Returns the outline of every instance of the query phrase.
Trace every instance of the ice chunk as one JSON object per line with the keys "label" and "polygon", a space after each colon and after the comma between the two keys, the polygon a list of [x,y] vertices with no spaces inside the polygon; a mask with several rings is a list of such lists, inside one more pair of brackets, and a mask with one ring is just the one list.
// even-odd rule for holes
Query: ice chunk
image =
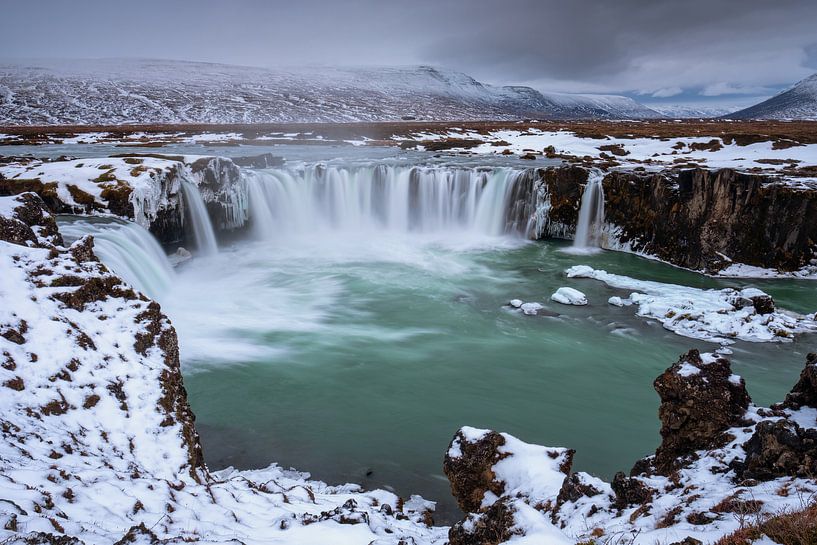
{"label": "ice chunk", "polygon": [[560,287],[551,297],[552,300],[562,304],[571,305],[587,305],[588,303],[585,294],[573,288],[567,287]]}
{"label": "ice chunk", "polygon": [[532,302],[529,303],[524,303],[520,307],[524,314],[529,315],[536,315],[538,311],[544,307],[540,303]]}

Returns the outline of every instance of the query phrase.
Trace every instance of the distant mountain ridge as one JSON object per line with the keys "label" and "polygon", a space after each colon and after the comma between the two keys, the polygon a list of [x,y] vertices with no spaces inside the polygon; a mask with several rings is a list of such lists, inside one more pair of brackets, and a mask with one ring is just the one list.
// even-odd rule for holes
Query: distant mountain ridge
{"label": "distant mountain ridge", "polygon": [[400,67],[270,69],[196,62],[138,59],[52,60],[0,65],[0,124],[16,125],[31,124],[242,123],[385,121],[407,118],[444,121],[467,120],[570,119],[637,119],[661,117],[658,113],[627,97],[610,95],[578,95],[540,92],[528,87],[485,85],[463,73],[426,66]]}
{"label": "distant mountain ridge", "polygon": [[817,74],[813,74],[799,82],[789,89],[751,107],[723,116],[732,119],[763,119],[786,120],[817,120]]}

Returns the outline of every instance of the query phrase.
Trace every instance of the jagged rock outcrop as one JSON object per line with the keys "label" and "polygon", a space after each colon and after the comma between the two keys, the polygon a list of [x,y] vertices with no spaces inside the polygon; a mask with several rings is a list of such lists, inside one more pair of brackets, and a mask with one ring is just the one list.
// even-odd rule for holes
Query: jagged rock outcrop
{"label": "jagged rock outcrop", "polygon": [[813,353],[807,355],[805,367],[801,373],[800,378],[791,391],[786,397],[782,405],[787,408],[796,410],[802,407],[808,407],[817,408],[817,354]]}
{"label": "jagged rock outcrop", "polygon": [[733,374],[728,359],[709,356],[703,359],[697,350],[691,350],[655,380],[654,386],[661,400],[659,411],[662,441],[651,463],[658,473],[667,474],[683,463],[684,458],[698,450],[722,447],[729,440],[723,432],[740,424],[751,401],[742,378]]}
{"label": "jagged rock outcrop", "polygon": [[33,193],[23,193],[12,199],[7,200],[8,206],[6,215],[0,215],[0,239],[14,244],[40,247],[44,244],[55,245],[62,245],[63,241],[55,219],[46,209],[46,205],[40,197]]}
{"label": "jagged rock outcrop", "polygon": [[[207,157],[198,159],[190,164],[190,169],[197,180],[200,193],[207,207],[208,212],[215,228],[223,231],[241,228],[247,220],[246,191],[240,184],[241,174],[239,167],[230,159],[222,157]],[[251,162],[255,158],[246,158]]]}
{"label": "jagged rock outcrop", "polygon": [[[540,516],[551,511],[558,495],[566,488],[565,482],[570,476],[574,451],[569,449],[549,448],[526,444],[507,434],[465,427],[457,432],[451,442],[444,461],[444,471],[451,484],[452,493],[460,506],[467,514],[465,518],[452,526],[449,535],[450,545],[494,545],[526,532],[525,524],[520,524],[520,520]],[[558,531],[553,531],[554,544],[561,543],[563,538]],[[593,488],[580,483],[579,489],[588,491]],[[530,480],[533,473],[539,480]],[[537,468],[528,473],[529,466]]]}
{"label": "jagged rock outcrop", "polygon": [[817,191],[779,182],[767,176],[745,174],[726,169],[716,170],[693,169],[652,174],[640,174],[632,172],[612,172],[606,175],[603,184],[606,203],[606,222],[617,228],[618,243],[627,245],[633,250],[649,254],[679,266],[714,273],[734,262],[786,271],[794,271],[810,264],[817,255]]}
{"label": "jagged rock outcrop", "polygon": [[[760,422],[751,437],[743,446],[746,452],[746,457],[744,461],[734,466],[742,478],[765,480],[788,476],[811,478],[817,477],[817,420],[812,417],[811,428],[803,428],[795,421],[785,418]],[[817,354],[811,353],[807,355],[805,366],[798,381],[783,402],[773,407],[773,415],[786,415],[785,409],[796,411],[806,408],[817,408]]]}
{"label": "jagged rock outcrop", "polygon": [[[654,455],[639,462],[630,477],[618,472],[610,484],[585,473],[571,471],[573,453],[528,445],[507,434],[464,428],[455,435],[445,459],[445,469],[459,503],[469,514],[450,529],[451,544],[500,544],[521,537],[537,543],[599,543],[625,536],[634,543],[708,543],[737,529],[745,516],[761,520],[784,510],[804,507],[791,492],[817,494],[817,420],[809,426],[798,425],[813,417],[813,408],[806,405],[777,406],[770,410],[752,406],[742,379],[732,374],[728,360],[693,350],[683,356],[654,381],[661,400],[662,443]],[[809,355],[805,372],[788,399],[810,399],[815,392],[810,373],[816,357]],[[552,452],[553,463],[542,462]]]}
{"label": "jagged rock outcrop", "polygon": [[[55,314],[50,320],[65,322],[66,332],[84,351],[101,349],[103,331],[93,332],[79,325],[81,321],[73,313],[89,311],[90,307],[103,308],[113,304],[127,305],[133,313],[133,352],[146,358],[158,353],[164,365],[159,371],[159,388],[161,392],[155,410],[161,414],[161,427],[179,428],[183,445],[188,450],[187,464],[192,477],[199,479],[197,471],[204,467],[200,444],[194,426],[194,418],[187,401],[181,374],[177,339],[175,331],[156,303],[136,292],[108,270],[93,253],[93,237],[87,236],[65,249],[54,218],[46,211],[44,203],[36,194],[27,193],[3,200],[3,208],[12,213],[0,215],[0,241],[35,249],[48,250],[46,255],[22,252],[14,258],[27,274],[32,287],[32,299],[46,299],[54,308]],[[35,417],[38,413],[59,415],[74,411],[94,413],[97,404],[103,400],[103,391],[115,398],[117,404],[128,413],[128,397],[122,386],[97,388],[91,381],[85,385],[89,392],[80,407],[71,403],[61,391],[45,382],[41,387],[55,390],[59,399],[29,413]],[[37,367],[30,374],[38,375],[57,362],[21,357],[17,350],[3,350],[5,369],[24,375],[26,366]],[[11,336],[20,347],[32,342],[41,329],[34,320],[21,317],[18,324],[0,324],[7,341]],[[53,376],[71,383],[83,375],[79,368],[87,363],[80,357],[71,358],[71,353],[67,350],[63,357],[71,359],[63,368],[55,367]],[[75,439],[62,444],[62,449],[75,450],[86,448],[83,442]],[[130,350],[123,347],[116,357],[128,359]],[[30,381],[20,391],[39,387]],[[30,232],[21,240],[19,234],[24,228]],[[104,321],[108,318],[101,313],[99,319]],[[71,418],[83,419],[79,414]]]}
{"label": "jagged rock outcrop", "polygon": [[795,422],[785,419],[775,421],[766,421],[760,422],[751,438],[743,446],[746,452],[745,461],[737,467],[742,478],[753,479],[764,481],[780,477],[792,477],[813,478],[817,473],[817,429],[803,429]]}
{"label": "jagged rock outcrop", "polygon": [[[220,157],[187,158],[182,156],[155,154],[129,154],[104,158],[45,161],[23,157],[5,166],[6,175],[0,181],[0,197],[29,192],[37,193],[53,213],[112,214],[135,221],[148,229],[164,244],[190,243],[192,236],[185,227],[189,219],[189,195],[184,191],[183,184],[196,185],[217,230],[232,230],[244,227],[248,218],[248,201],[240,170],[233,160]],[[258,168],[279,163],[279,157],[264,155],[240,158],[239,162]]]}
{"label": "jagged rock outcrop", "polygon": [[[491,431],[473,440],[468,439],[463,430],[459,430],[452,441],[449,450],[449,454],[445,457],[443,469],[450,483],[452,493],[460,508],[465,512],[474,512],[479,510],[486,492],[490,492],[496,495],[500,495],[503,489],[502,483],[497,480],[492,467],[505,456],[497,449],[505,444],[505,439],[501,434]],[[453,455],[451,449],[458,444],[459,451]]]}

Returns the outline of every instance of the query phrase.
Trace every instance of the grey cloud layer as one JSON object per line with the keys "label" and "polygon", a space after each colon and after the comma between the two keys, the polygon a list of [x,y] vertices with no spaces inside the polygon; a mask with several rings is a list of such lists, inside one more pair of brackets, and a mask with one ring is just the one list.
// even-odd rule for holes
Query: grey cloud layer
{"label": "grey cloud layer", "polygon": [[461,70],[489,82],[527,84],[549,90],[630,93],[664,98],[679,95],[767,94],[817,70],[817,1],[697,0],[614,1],[450,0],[402,2],[365,0],[288,2],[253,0],[217,1],[192,0],[127,2],[91,0],[60,1],[6,0],[0,20],[0,57],[92,57],[125,56],[175,58],[254,65],[434,63]]}

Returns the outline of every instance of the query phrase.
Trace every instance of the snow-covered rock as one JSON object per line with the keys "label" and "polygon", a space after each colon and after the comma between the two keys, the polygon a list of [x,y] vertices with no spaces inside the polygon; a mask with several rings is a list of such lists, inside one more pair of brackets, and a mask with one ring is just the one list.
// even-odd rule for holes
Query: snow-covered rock
{"label": "snow-covered rock", "polygon": [[817,323],[812,318],[774,308],[772,298],[756,288],[734,289],[703,289],[644,280],[613,274],[584,265],[578,265],[565,270],[568,278],[589,278],[601,281],[613,288],[632,291],[630,296],[620,302],[625,305],[632,304],[637,306],[636,315],[659,321],[667,329],[683,336],[714,342],[729,343],[734,339],[755,342],[779,342],[790,341],[798,334],[817,331]]}
{"label": "snow-covered rock", "polygon": [[[585,473],[572,471],[573,451],[526,444],[510,435],[464,427],[454,435],[445,459],[444,468],[460,507],[468,514],[448,532],[451,545],[478,543],[572,543],[604,540],[639,545],[658,543],[711,543],[743,526],[746,517],[760,521],[781,512],[804,509],[799,494],[809,497],[817,491],[813,475],[817,451],[817,408],[765,409],[751,405],[742,380],[731,372],[728,360],[692,351],[666,370],[655,383],[661,398],[662,443],[656,454],[637,462],[629,476],[619,472],[609,484]],[[811,356],[806,368],[816,359]]]}
{"label": "snow-covered rock", "polygon": [[37,192],[53,212],[112,215],[133,220],[149,230],[163,242],[179,242],[184,236],[185,212],[183,184],[192,184],[198,187],[201,197],[208,208],[214,224],[220,229],[228,230],[242,227],[248,219],[247,190],[242,182],[240,170],[231,159],[216,157],[156,155],[135,155],[124,157],[108,157],[47,161],[25,158],[0,166],[0,193],[13,194],[28,191]]}
{"label": "snow-covered rock", "polygon": [[551,300],[566,305],[587,305],[588,303],[587,299],[584,293],[580,292],[580,291],[570,287],[559,287],[556,292],[551,295]]}

